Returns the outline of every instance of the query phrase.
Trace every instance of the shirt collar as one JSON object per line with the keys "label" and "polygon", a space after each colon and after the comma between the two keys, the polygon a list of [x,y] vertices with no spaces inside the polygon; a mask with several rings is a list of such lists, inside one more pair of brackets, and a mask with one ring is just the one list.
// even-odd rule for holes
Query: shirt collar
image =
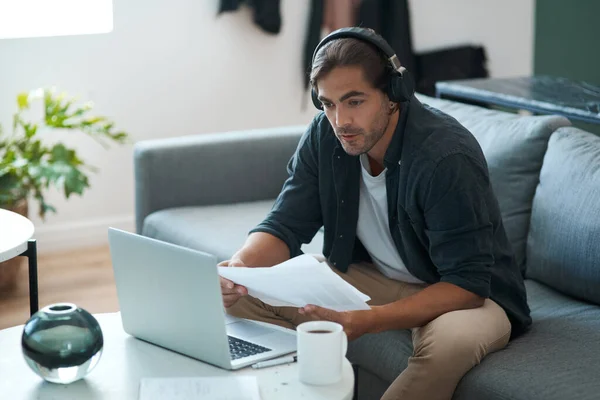
{"label": "shirt collar", "polygon": [[399,163],[401,156],[405,131],[410,105],[410,101],[400,103],[400,114],[392,139],[384,156],[384,167],[388,168]]}

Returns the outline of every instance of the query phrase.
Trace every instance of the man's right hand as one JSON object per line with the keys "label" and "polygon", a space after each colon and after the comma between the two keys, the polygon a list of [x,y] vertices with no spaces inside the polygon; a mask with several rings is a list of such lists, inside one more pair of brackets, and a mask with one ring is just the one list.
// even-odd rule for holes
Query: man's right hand
{"label": "man's right hand", "polygon": [[[233,306],[241,297],[248,294],[248,290],[243,286],[235,284],[231,281],[220,276],[220,283],[222,294],[223,302],[226,308]],[[227,260],[222,262],[218,264],[218,266],[235,267],[247,267],[243,261],[238,258],[232,258],[231,260]]]}

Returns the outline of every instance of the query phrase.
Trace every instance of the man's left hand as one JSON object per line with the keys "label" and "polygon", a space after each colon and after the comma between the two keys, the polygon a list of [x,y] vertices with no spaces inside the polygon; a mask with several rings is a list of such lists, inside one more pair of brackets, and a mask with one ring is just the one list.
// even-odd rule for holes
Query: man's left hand
{"label": "man's left hand", "polygon": [[312,320],[322,320],[335,322],[340,324],[344,329],[349,341],[356,339],[369,331],[371,323],[370,310],[358,311],[348,311],[340,312],[313,305],[307,305],[307,306],[300,308],[298,312],[303,315],[307,316]]}

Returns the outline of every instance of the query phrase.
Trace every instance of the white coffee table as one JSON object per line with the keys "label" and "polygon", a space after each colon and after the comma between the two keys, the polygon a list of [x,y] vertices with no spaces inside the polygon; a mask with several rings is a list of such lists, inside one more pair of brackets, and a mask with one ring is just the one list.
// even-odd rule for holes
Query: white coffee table
{"label": "white coffee table", "polygon": [[38,309],[38,294],[37,271],[37,248],[35,239],[31,239],[34,233],[34,225],[29,219],[14,212],[3,209],[0,209],[0,262],[6,261],[18,256],[24,256],[28,257],[29,263],[29,280],[30,312],[32,316]]}
{"label": "white coffee table", "polygon": [[343,400],[352,400],[354,389],[354,372],[348,360],[343,361],[343,378],[339,383],[328,386],[314,386],[303,384],[298,380],[297,363],[256,370],[249,367],[233,372],[224,370],[131,337],[123,331],[120,313],[95,314],[101,326],[104,337],[104,350],[98,365],[86,378],[68,385],[53,384],[45,382],[30,370],[24,360],[21,350],[21,337],[23,326],[14,327],[0,331],[0,388],[1,398],[26,400],[41,399],[82,400],[86,399],[103,400],[138,400],[140,378],[146,377],[196,377],[225,376],[232,374],[243,376],[256,376],[262,400],[280,399]]}

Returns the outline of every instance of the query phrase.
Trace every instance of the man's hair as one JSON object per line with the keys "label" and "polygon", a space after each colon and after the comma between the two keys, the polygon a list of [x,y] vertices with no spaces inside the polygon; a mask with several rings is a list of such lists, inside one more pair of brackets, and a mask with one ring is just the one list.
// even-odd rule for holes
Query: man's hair
{"label": "man's hair", "polygon": [[320,79],[337,67],[358,66],[362,68],[365,78],[372,86],[385,92],[389,77],[390,69],[388,61],[380,51],[372,45],[361,40],[352,38],[340,38],[327,43],[317,52],[314,59],[310,75],[310,83],[313,89],[317,91],[317,84]]}

